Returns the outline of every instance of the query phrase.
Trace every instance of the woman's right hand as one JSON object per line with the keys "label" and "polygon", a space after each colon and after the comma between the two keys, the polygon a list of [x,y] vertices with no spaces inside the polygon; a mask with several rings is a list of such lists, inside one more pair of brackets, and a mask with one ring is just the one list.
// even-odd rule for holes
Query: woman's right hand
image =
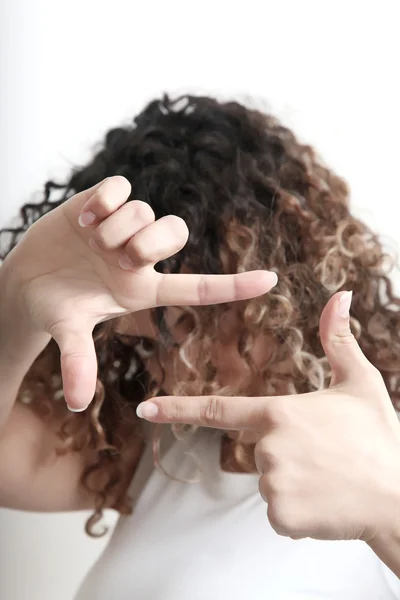
{"label": "woman's right hand", "polygon": [[138,201],[126,202],[131,190],[129,182],[123,177],[117,176],[106,179],[92,188],[76,195],[34,223],[4,263],[5,271],[12,282],[6,288],[12,291],[11,302],[27,328],[34,333],[46,332],[54,338],[61,350],[61,365],[65,398],[71,409],[84,409],[93,398],[96,383],[97,365],[92,333],[96,324],[111,318],[151,307],[173,305],[178,306],[221,303],[251,298],[267,293],[276,283],[276,274],[259,271],[229,275],[161,274],[155,271],[154,265],[179,251],[187,241],[188,231],[183,219],[170,215],[155,221],[154,213],[148,204]]}

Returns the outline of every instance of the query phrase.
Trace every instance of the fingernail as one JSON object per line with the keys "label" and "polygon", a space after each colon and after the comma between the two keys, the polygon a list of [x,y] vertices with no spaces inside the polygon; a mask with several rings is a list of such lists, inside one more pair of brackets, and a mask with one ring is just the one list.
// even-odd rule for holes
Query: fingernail
{"label": "fingernail", "polygon": [[81,227],[85,227],[90,225],[96,220],[96,216],[93,212],[89,211],[80,214],[79,219],[78,217],[78,222]]}
{"label": "fingernail", "polygon": [[144,418],[144,419],[156,417],[158,413],[158,407],[155,403],[148,401],[138,405],[136,412],[137,416],[140,418]]}
{"label": "fingernail", "polygon": [[67,403],[67,407],[69,411],[75,413],[79,413],[85,411],[87,407],[81,408],[74,408],[70,407]]}
{"label": "fingernail", "polygon": [[131,270],[134,266],[130,259],[129,259],[127,255],[124,255],[120,258],[119,263],[120,267],[123,269],[127,270]]}
{"label": "fingernail", "polygon": [[338,315],[343,318],[348,319],[350,315],[350,310],[352,299],[353,292],[351,291],[347,291],[342,294],[339,300],[337,310]]}
{"label": "fingernail", "polygon": [[273,275],[274,276],[273,281],[273,287],[277,285],[278,281],[278,277],[276,273],[271,271],[271,272]]}

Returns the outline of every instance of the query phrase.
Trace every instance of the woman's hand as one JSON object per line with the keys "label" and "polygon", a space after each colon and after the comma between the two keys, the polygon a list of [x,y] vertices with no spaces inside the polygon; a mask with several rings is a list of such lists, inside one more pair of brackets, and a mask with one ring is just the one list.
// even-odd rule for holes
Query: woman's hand
{"label": "woman's hand", "polygon": [[[272,526],[280,534],[296,538],[310,537],[320,539],[361,539],[369,543],[382,556],[380,540],[394,547],[400,527],[400,426],[381,375],[367,360],[350,331],[349,314],[351,294],[344,292],[333,297],[323,312],[320,327],[321,339],[333,373],[330,389],[307,394],[279,397],[233,398],[229,397],[162,397],[140,404],[137,414],[154,422],[175,422],[231,430],[249,430],[258,434],[259,440],[255,449],[256,464],[260,474],[260,493],[268,505],[268,516]],[[400,553],[396,565],[385,559],[400,574]]]}
{"label": "woman's hand", "polygon": [[117,316],[154,306],[211,304],[249,298],[266,293],[276,282],[276,274],[259,271],[233,275],[160,274],[153,269],[155,264],[179,251],[187,242],[188,232],[183,220],[175,216],[167,216],[156,221],[152,210],[148,204],[138,201],[126,202],[131,190],[130,185],[125,178],[117,176],[107,179],[90,189],[76,195],[37,221],[7,258],[2,267],[6,304],[20,315],[21,331],[24,335],[46,332],[54,338],[60,347],[65,400],[72,409],[84,409],[94,396],[97,366],[92,333],[95,324]]}

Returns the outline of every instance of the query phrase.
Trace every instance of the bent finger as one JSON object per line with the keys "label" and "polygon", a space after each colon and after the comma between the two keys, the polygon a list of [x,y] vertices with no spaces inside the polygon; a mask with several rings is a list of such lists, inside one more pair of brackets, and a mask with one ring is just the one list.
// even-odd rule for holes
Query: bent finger
{"label": "bent finger", "polygon": [[111,215],[115,211],[126,202],[131,192],[131,186],[129,182],[125,177],[119,176],[114,176],[106,179],[99,184],[94,193],[82,208],[78,219],[80,227],[85,227],[94,225]]}
{"label": "bent finger", "polygon": [[123,250],[130,260],[133,268],[143,267],[147,265],[155,265],[156,263],[169,257],[181,250],[187,241],[189,233],[185,222],[179,217],[172,215],[168,215],[157,220],[140,231],[130,239]]}
{"label": "bent finger", "polygon": [[155,218],[154,213],[149,204],[141,201],[132,201],[126,203],[104,220],[93,230],[91,239],[101,251],[107,252],[116,250],[127,244],[131,237],[153,222]]}

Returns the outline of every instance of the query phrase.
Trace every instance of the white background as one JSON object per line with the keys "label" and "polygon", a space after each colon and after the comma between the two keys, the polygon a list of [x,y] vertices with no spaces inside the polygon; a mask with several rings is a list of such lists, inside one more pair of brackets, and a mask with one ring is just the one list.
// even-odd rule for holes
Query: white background
{"label": "white background", "polygon": [[[398,238],[399,184],[400,93],[398,83],[400,48],[397,14],[400,10],[399,1],[314,0],[164,2],[77,0],[0,0],[0,95],[0,223],[4,224],[15,214],[23,201],[29,200],[49,177],[63,177],[73,165],[82,163],[107,128],[130,120],[146,101],[163,92],[191,91],[247,100],[252,95],[284,119],[305,140],[316,145],[324,159],[350,181],[355,209],[379,231],[394,239]],[[1,511],[0,516],[0,598],[6,600],[70,600],[80,578],[102,548],[102,542],[89,540],[82,534],[83,515],[27,515]]]}

